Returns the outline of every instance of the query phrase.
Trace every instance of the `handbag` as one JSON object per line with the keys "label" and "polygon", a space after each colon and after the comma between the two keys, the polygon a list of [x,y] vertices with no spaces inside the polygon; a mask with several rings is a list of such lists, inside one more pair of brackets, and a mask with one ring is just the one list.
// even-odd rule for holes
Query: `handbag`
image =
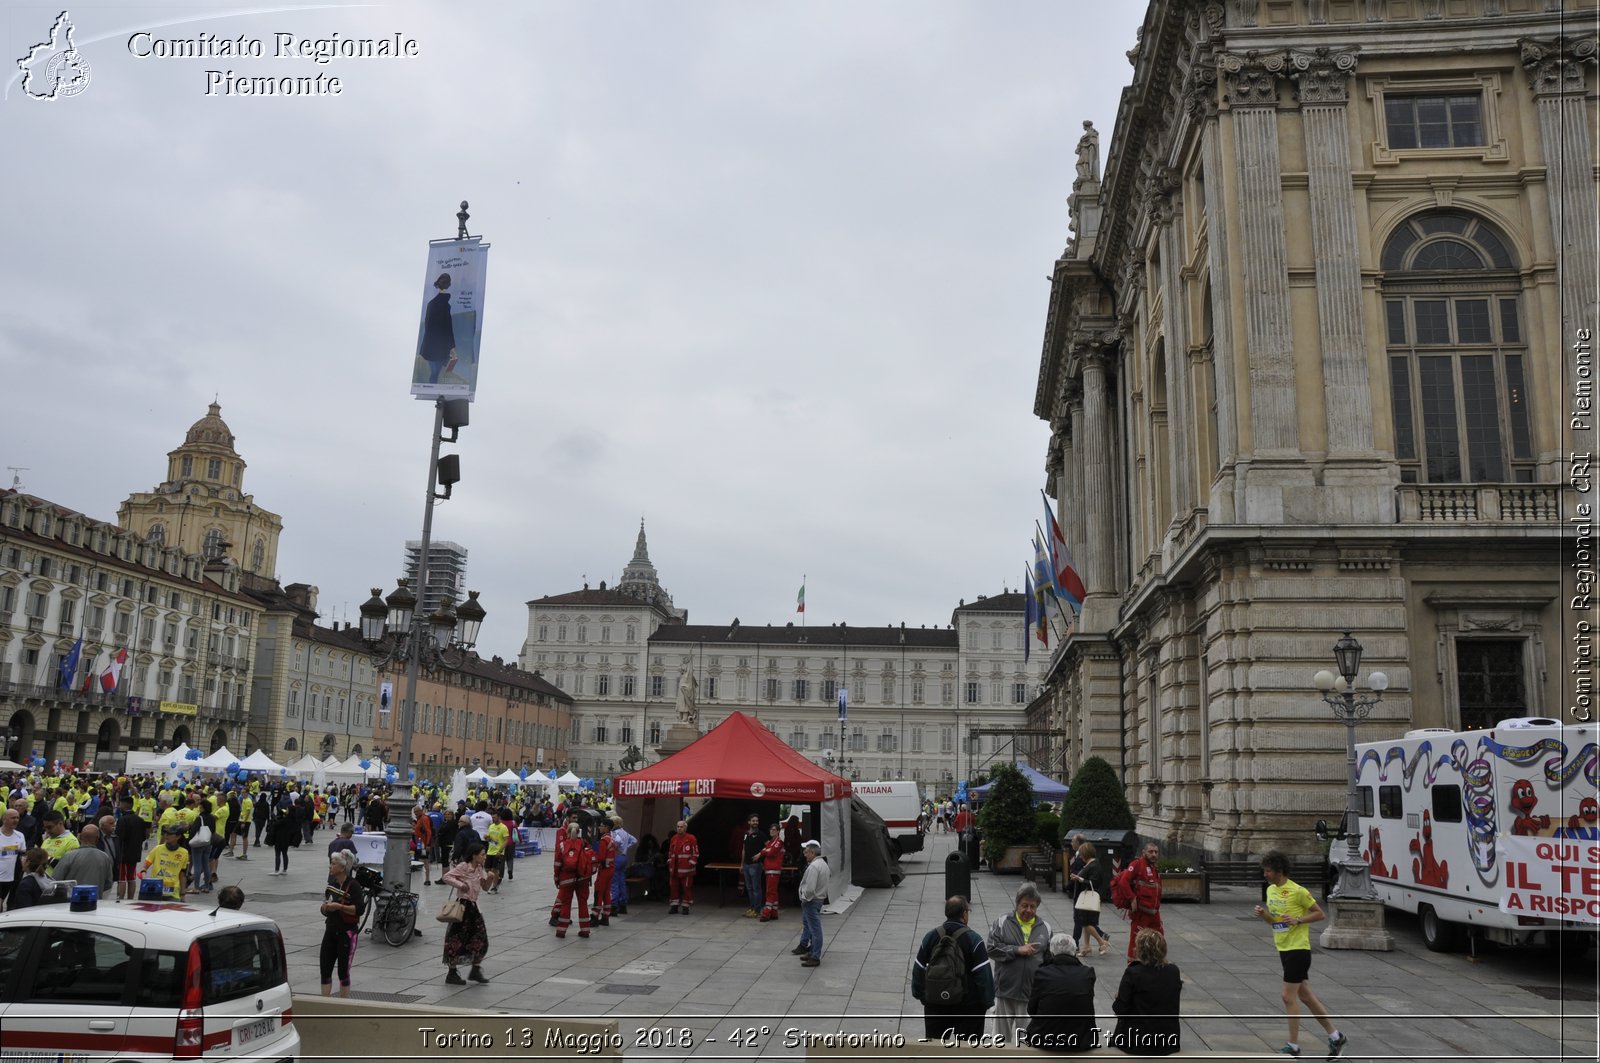
{"label": "handbag", "polygon": [[194,847],[209,846],[212,842],[212,832],[202,821],[191,836],[188,843],[190,847]]}
{"label": "handbag", "polygon": [[463,900],[453,895],[442,904],[436,917],[437,921],[444,923],[459,923],[464,920],[465,910]]}
{"label": "handbag", "polygon": [[1097,913],[1102,910],[1102,901],[1098,892],[1092,887],[1086,887],[1078,896],[1074,903],[1074,908],[1079,911],[1093,912]]}

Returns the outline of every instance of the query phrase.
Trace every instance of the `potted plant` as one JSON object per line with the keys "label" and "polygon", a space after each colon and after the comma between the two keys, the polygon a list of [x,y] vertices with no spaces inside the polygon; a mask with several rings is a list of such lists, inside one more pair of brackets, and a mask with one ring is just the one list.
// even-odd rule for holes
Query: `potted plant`
{"label": "potted plant", "polygon": [[1185,860],[1173,858],[1162,858],[1158,863],[1162,888],[1161,893],[1163,901],[1192,901],[1198,903],[1208,900],[1204,872]]}
{"label": "potted plant", "polygon": [[1072,856],[1067,850],[1068,840],[1065,832],[1076,829],[1103,829],[1125,831],[1134,830],[1135,822],[1122,785],[1111,765],[1101,757],[1088,757],[1074,774],[1060,813],[1062,874],[1067,872]]}
{"label": "potted plant", "polygon": [[1022,855],[1037,848],[1038,824],[1032,808],[1032,785],[1014,765],[1000,765],[992,772],[987,799],[983,803],[979,816],[983,837],[983,852],[994,871],[1021,871]]}

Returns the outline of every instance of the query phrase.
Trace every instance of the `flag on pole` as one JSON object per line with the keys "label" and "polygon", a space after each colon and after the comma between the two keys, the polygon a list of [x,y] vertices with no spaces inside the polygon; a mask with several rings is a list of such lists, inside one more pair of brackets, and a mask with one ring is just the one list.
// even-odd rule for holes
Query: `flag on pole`
{"label": "flag on pole", "polygon": [[1052,578],[1057,596],[1066,599],[1075,611],[1079,610],[1087,592],[1075,568],[1063,534],[1048,499],[1041,490],[1047,516],[1046,530],[1049,543]]}
{"label": "flag on pole", "polygon": [[1049,629],[1046,597],[1054,592],[1050,578],[1050,564],[1040,539],[1037,534],[1033,541],[1035,553],[1033,569],[1033,596],[1037,613],[1036,634],[1043,646],[1049,647]]}
{"label": "flag on pole", "polygon": [[1029,660],[1031,649],[1031,640],[1032,630],[1037,623],[1038,611],[1038,603],[1035,597],[1030,566],[1025,565],[1024,574],[1025,602],[1025,624],[1024,653],[1025,663]]}
{"label": "flag on pole", "polygon": [[805,614],[805,587],[804,582],[798,592],[797,601],[797,605],[796,612],[800,614]]}
{"label": "flag on pole", "polygon": [[124,647],[111,659],[105,672],[100,675],[100,685],[107,694],[113,692],[118,688],[122,668],[126,661],[128,654],[127,649]]}
{"label": "flag on pole", "polygon": [[71,650],[60,662],[58,687],[71,691],[83,648],[83,639],[80,634]]}
{"label": "flag on pole", "polygon": [[85,670],[84,679],[79,691],[81,694],[89,694],[95,684],[96,674],[93,658]]}

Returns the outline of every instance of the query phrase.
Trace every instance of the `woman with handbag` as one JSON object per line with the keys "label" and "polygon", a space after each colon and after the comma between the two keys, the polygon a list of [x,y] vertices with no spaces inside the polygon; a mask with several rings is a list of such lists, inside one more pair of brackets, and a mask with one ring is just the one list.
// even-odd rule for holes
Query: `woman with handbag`
{"label": "woman with handbag", "polygon": [[1089,957],[1088,942],[1091,937],[1098,943],[1099,956],[1108,954],[1110,939],[1099,929],[1100,915],[1110,890],[1110,871],[1098,860],[1097,849],[1086,840],[1078,849],[1078,857],[1083,863],[1074,879],[1082,886],[1074,901],[1075,922],[1079,922],[1082,935],[1078,949],[1079,955],[1085,958]]}
{"label": "woman with handbag", "polygon": [[351,988],[351,967],[357,946],[360,919],[364,900],[362,889],[351,873],[357,862],[356,854],[343,850],[330,854],[329,873],[321,913],[326,918],[320,953],[321,995],[331,996],[332,976],[337,964],[341,997],[349,998]]}
{"label": "woman with handbag", "polygon": [[213,840],[215,823],[210,798],[199,798],[196,803],[197,813],[191,822],[188,838],[192,892],[207,893],[211,891],[210,856]]}
{"label": "woman with handbag", "polygon": [[445,902],[437,918],[448,924],[443,949],[443,959],[449,969],[445,981],[451,985],[466,985],[465,981],[457,971],[462,962],[470,966],[468,978],[481,984],[490,982],[480,969],[481,961],[487,950],[487,927],[477,903],[485,883],[487,850],[483,842],[468,842],[464,860],[450,868],[440,880],[455,889],[456,897]]}

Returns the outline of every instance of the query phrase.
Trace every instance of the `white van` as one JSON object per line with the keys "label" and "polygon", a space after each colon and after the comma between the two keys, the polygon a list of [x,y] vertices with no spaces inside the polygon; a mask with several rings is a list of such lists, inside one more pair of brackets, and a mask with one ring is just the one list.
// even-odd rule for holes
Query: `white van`
{"label": "white van", "polygon": [[170,902],[136,902],[73,912],[68,904],[40,904],[0,915],[0,1059],[69,1059],[77,1063],[224,1059],[238,1063],[283,1063],[300,1059],[301,1043],[293,1019],[284,942],[273,920],[232,910]]}
{"label": "white van", "polygon": [[917,784],[912,781],[882,781],[878,782],[857,782],[852,785],[852,791],[885,821],[891,838],[901,855],[922,850],[924,845],[924,834],[921,821],[921,800]]}

